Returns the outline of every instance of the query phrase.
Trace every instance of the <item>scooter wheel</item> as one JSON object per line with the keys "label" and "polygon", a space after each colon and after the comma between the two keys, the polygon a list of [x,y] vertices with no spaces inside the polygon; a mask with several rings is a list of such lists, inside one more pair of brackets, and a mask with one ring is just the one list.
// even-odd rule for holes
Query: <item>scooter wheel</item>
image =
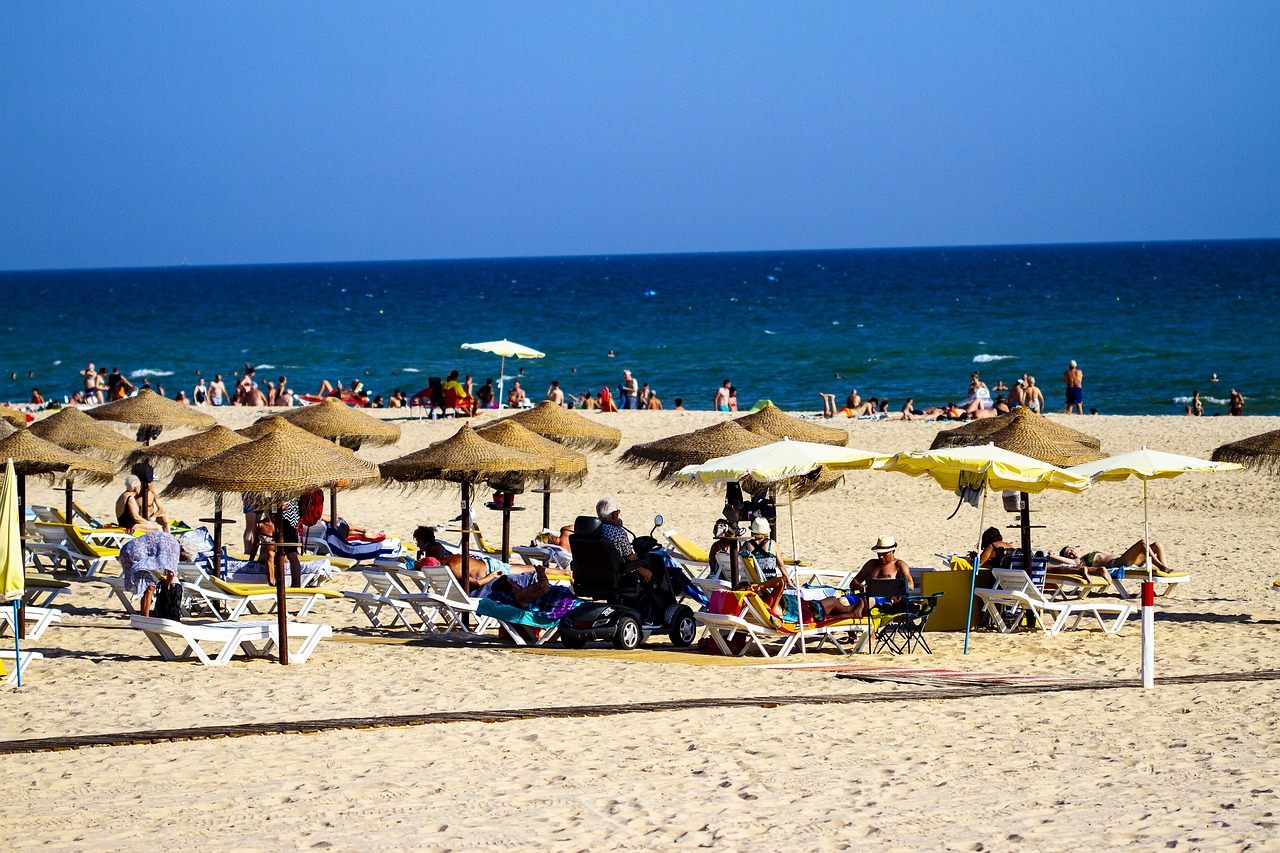
{"label": "scooter wheel", "polygon": [[644,638],[639,622],[631,616],[623,616],[619,620],[613,640],[615,648],[628,651],[633,650],[639,646]]}
{"label": "scooter wheel", "polygon": [[692,612],[688,607],[680,605],[672,615],[670,622],[669,636],[673,645],[679,647],[687,647],[693,644],[697,631],[697,622]]}

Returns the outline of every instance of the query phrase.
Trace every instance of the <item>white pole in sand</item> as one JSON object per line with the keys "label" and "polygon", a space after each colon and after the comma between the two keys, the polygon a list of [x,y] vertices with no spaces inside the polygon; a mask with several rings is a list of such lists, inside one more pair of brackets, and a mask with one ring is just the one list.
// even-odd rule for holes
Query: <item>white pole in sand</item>
{"label": "white pole in sand", "polygon": [[1142,606],[1141,671],[1143,688],[1153,688],[1154,681],[1154,583],[1150,580],[1142,582],[1141,599]]}

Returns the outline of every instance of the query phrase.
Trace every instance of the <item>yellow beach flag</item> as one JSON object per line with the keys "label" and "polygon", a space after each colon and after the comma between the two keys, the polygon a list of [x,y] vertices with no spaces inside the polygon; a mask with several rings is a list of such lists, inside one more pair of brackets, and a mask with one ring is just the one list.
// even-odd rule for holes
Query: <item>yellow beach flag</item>
{"label": "yellow beach flag", "polygon": [[[6,461],[3,481],[0,485],[0,606],[12,606],[14,610],[15,664],[20,670],[19,643],[18,638],[20,634],[19,606],[24,590],[25,579],[21,537],[21,521],[19,517],[17,481],[12,458]],[[6,674],[2,664],[0,664],[0,675]]]}

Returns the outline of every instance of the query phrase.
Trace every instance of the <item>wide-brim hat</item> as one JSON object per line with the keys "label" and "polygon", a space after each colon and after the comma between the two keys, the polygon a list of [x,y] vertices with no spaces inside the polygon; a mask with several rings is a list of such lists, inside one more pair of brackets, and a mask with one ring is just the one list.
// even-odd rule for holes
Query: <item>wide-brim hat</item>
{"label": "wide-brim hat", "polygon": [[894,537],[881,535],[871,550],[878,554],[882,554],[896,551],[898,546]]}

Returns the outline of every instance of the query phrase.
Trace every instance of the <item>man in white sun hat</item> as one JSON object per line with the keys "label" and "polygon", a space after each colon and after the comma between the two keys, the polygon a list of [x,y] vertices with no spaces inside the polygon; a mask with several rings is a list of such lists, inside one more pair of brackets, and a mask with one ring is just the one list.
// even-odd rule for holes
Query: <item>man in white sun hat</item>
{"label": "man in white sun hat", "polygon": [[908,564],[896,556],[897,543],[893,536],[881,535],[872,549],[876,556],[865,564],[856,577],[857,582],[864,583],[869,579],[883,579],[906,578],[908,590],[915,590]]}

